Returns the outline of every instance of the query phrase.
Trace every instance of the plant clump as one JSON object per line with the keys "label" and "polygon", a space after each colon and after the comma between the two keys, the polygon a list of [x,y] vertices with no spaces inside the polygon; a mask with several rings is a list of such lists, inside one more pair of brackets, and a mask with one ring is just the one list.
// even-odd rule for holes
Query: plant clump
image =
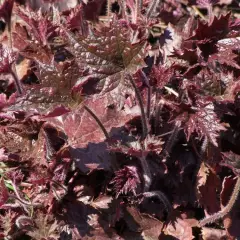
{"label": "plant clump", "polygon": [[240,146],[240,23],[239,19],[240,9],[238,1],[216,0],[186,0],[181,1],[163,0],[133,0],[31,1],[4,0],[0,6],[0,204],[0,239],[10,240],[31,239],[41,240],[116,239],[177,239],[181,240],[200,239],[235,239],[239,236]]}

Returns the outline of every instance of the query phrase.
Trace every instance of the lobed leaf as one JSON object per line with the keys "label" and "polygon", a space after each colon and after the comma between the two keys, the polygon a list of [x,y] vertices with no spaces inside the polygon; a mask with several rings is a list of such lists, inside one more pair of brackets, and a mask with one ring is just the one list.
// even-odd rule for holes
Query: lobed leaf
{"label": "lobed leaf", "polygon": [[128,93],[131,85],[125,78],[126,73],[134,74],[139,69],[145,66],[143,59],[145,53],[144,42],[139,42],[132,45],[130,37],[131,33],[129,28],[122,26],[116,19],[109,27],[101,29],[100,31],[94,31],[93,35],[79,41],[77,41],[67,33],[68,38],[71,45],[69,49],[70,51],[77,59],[78,64],[80,68],[84,68],[87,73],[87,75],[79,79],[74,88],[81,89],[83,95],[86,92],[85,88],[92,88],[88,94],[100,93],[103,94],[117,89],[118,94],[123,95]]}

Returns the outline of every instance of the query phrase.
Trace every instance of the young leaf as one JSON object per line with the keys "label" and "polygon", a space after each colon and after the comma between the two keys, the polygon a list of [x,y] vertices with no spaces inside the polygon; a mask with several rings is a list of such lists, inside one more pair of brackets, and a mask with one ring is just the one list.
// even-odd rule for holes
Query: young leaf
{"label": "young leaf", "polygon": [[49,20],[45,15],[44,17],[41,11],[35,12],[34,12],[29,9],[18,7],[17,10],[17,15],[27,24],[31,34],[32,34],[33,39],[36,40],[44,46],[48,45],[48,40],[56,35],[55,29],[58,27],[53,24],[53,22]]}
{"label": "young leaf", "polygon": [[4,74],[9,73],[11,72],[11,68],[12,64],[15,60],[16,58],[16,54],[12,52],[12,50],[5,46],[5,48],[1,43],[0,48],[0,73]]}
{"label": "young leaf", "polygon": [[190,111],[187,117],[186,112],[181,116],[186,120],[184,128],[184,130],[188,140],[189,140],[191,136],[195,131],[201,140],[203,137],[207,137],[208,139],[213,145],[218,146],[217,141],[217,139],[221,130],[226,130],[226,128],[222,125],[220,123],[219,119],[218,119],[216,114],[214,111],[214,106],[212,102],[206,99],[200,99],[196,102],[196,106],[193,108],[191,113]]}
{"label": "young leaf", "polygon": [[136,195],[136,190],[138,186],[140,183],[140,179],[139,177],[137,168],[134,166],[125,166],[124,168],[115,172],[115,176],[113,180],[110,183],[114,185],[113,189],[116,194],[116,198],[117,197],[121,194],[127,195],[130,191],[131,192],[135,195]]}

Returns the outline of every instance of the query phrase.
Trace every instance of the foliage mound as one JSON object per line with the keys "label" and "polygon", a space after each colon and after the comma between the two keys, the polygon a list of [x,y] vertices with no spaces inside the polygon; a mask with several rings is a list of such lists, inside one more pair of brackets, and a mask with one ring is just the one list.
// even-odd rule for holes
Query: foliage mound
{"label": "foliage mound", "polygon": [[21,1],[5,0],[0,7],[0,28],[1,32],[0,59],[0,239],[68,240],[87,239],[181,239],[234,239],[240,236],[240,207],[239,203],[240,179],[240,37],[239,1],[214,0],[180,1],[166,0],[162,1],[134,0],[116,1],[84,0],[74,5],[74,1],[34,1]]}

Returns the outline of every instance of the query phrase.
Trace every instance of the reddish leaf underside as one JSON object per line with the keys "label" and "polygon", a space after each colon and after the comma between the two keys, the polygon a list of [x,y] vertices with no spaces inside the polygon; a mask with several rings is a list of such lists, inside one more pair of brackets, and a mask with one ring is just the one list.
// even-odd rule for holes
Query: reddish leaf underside
{"label": "reddish leaf underside", "polygon": [[204,206],[208,214],[212,214],[215,213],[220,210],[219,206],[218,195],[217,197],[217,192],[220,188],[220,181],[215,172],[208,166],[204,163],[202,163],[198,173],[197,179],[197,194],[199,203]]}

